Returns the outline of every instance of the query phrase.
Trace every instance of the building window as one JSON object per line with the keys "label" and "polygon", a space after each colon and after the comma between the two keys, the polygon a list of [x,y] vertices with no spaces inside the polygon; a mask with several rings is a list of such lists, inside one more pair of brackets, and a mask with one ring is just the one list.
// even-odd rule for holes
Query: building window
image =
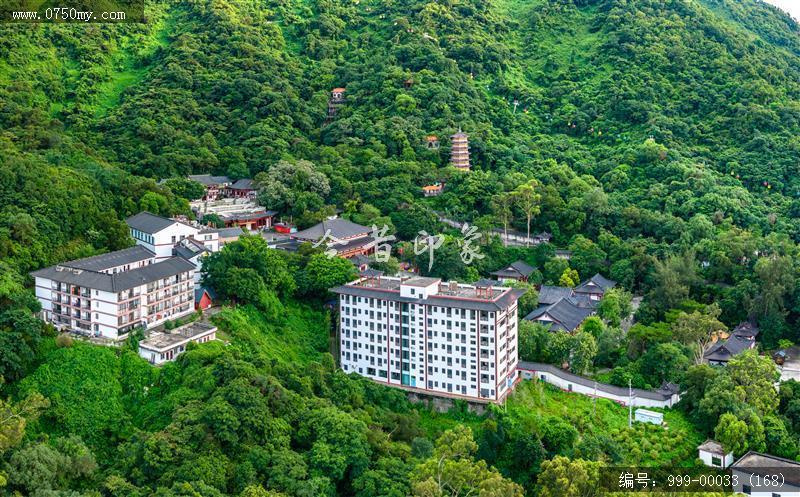
{"label": "building window", "polygon": [[743,485],[742,488],[742,493],[749,495],[751,494],[751,486],[749,485]]}
{"label": "building window", "polygon": [[711,460],[712,462],[712,466],[720,467],[722,466],[722,462],[720,457],[716,456],[712,456]]}

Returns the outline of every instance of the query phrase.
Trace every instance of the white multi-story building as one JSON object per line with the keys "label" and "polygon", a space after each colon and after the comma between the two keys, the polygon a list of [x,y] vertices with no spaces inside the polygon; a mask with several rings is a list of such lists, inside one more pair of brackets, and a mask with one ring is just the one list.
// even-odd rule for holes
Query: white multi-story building
{"label": "white multi-story building", "polygon": [[331,290],[339,295],[339,358],[342,369],[347,372],[354,372],[379,382],[421,393],[480,402],[501,402],[514,387],[517,377],[516,367],[518,359],[517,301],[526,290],[495,286],[497,282],[483,280],[471,286],[454,282],[444,283],[439,278],[417,277],[404,279],[378,276],[361,278]]}
{"label": "white multi-story building", "polygon": [[208,245],[211,252],[219,249],[219,238],[213,230],[204,230],[200,235],[201,229],[180,221],[163,217],[144,211],[125,219],[132,237],[138,245],[145,247],[155,254],[156,258],[160,260],[173,256],[173,249],[176,244],[187,238],[192,238]]}
{"label": "white multi-story building", "polygon": [[54,324],[57,328],[112,339],[124,339],[131,329],[140,326],[149,328],[164,322],[194,312],[194,264],[180,257],[158,258],[156,254],[140,245],[127,249],[59,264],[38,270],[31,273],[35,280],[36,295],[42,306],[42,318]]}

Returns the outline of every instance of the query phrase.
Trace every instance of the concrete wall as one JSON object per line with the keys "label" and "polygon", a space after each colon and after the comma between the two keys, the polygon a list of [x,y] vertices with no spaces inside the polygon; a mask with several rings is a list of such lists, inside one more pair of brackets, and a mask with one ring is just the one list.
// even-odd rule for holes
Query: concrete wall
{"label": "concrete wall", "polygon": [[[627,406],[630,398],[626,395],[618,395],[608,392],[602,391],[602,384],[598,384],[597,390],[592,386],[587,386],[576,383],[568,379],[562,378],[555,374],[549,372],[533,371],[519,369],[521,378],[529,380],[536,379],[546,382],[566,391],[569,391],[589,396],[595,396],[611,400]],[[673,403],[673,398],[663,401],[634,396],[632,403],[634,407],[649,407],[666,408],[671,407]]]}

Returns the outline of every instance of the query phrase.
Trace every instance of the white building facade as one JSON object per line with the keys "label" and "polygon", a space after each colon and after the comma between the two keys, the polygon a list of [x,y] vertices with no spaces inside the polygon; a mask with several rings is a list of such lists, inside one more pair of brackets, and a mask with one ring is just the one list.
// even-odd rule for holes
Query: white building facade
{"label": "white building facade", "polygon": [[517,378],[516,367],[518,355],[517,301],[525,291],[503,287],[462,285],[454,282],[444,283],[439,279],[417,277],[405,279],[378,276],[360,279],[331,290],[339,295],[339,358],[342,369],[348,373],[354,372],[376,381],[422,393],[479,402],[501,402],[513,388]]}
{"label": "white building facade", "polygon": [[721,468],[723,469],[729,467],[734,461],[732,452],[726,451],[720,443],[714,440],[708,439],[698,447],[698,458],[707,466]]}
{"label": "white building facade", "polygon": [[62,330],[116,340],[125,338],[130,330],[140,326],[148,328],[190,313],[194,311],[194,265],[178,256],[159,260],[154,253],[141,246],[136,246],[128,249],[51,266],[31,273],[35,281],[35,293],[42,306],[41,317]]}
{"label": "white building facade", "polygon": [[215,247],[212,251],[218,250],[219,246],[218,238],[214,233],[206,232],[199,236],[200,228],[192,226],[183,222],[155,215],[148,212],[141,212],[125,220],[129,227],[130,233],[135,242],[153,252],[159,261],[173,256],[173,249],[177,243],[187,238],[193,238]]}

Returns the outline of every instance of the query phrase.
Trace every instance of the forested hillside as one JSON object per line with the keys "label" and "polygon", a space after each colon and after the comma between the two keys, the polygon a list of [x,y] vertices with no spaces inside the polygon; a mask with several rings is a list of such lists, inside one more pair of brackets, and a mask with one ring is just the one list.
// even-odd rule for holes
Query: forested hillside
{"label": "forested hillside", "polygon": [[[420,230],[440,231],[435,212],[488,229],[509,227],[552,232],[554,244],[525,252],[487,240],[484,260],[465,268],[450,237],[430,274],[463,280],[476,279],[520,257],[537,267],[536,282],[571,285],[599,271],[645,299],[629,337],[610,336],[620,320],[594,321],[600,349],[593,366],[613,368],[611,381],[653,388],[665,380],[688,383],[688,428],[676,412],[681,440],[665,448],[671,464],[688,463],[696,438],[713,435],[718,420],[761,426],[761,437],[742,445],[797,458],[800,408],[792,386],[765,400],[744,393],[770,384],[771,369],[748,358],[730,374],[691,369],[692,322],[731,327],[748,318],[759,323],[765,346],[799,340],[800,280],[797,261],[800,226],[800,25],[760,0],[320,0],[147,1],[146,24],[0,24],[0,374],[4,379],[0,409],[19,414],[1,433],[2,492],[47,496],[335,496],[439,496],[431,485],[442,457],[457,477],[483,482],[482,495],[545,495],[560,471],[592,473],[598,464],[668,460],[634,448],[611,406],[577,429],[557,417],[553,402],[539,390],[514,400],[511,416],[496,409],[482,419],[462,411],[439,417],[393,391],[342,374],[327,356],[326,268],[312,253],[278,257],[251,241],[216,267],[224,269],[257,258],[270,261],[270,275],[259,265],[243,268],[241,287],[222,296],[248,305],[224,311],[218,323],[233,346],[204,345],[159,371],[141,362],[128,346],[116,351],[66,341],[31,316],[37,309],[27,272],[49,264],[130,246],[125,217],[144,210],[163,215],[190,214],[187,193],[161,179],[200,173],[256,178],[262,203],[306,228],[337,209],[361,224],[388,224],[407,242]],[[469,135],[473,171],[464,175],[448,167],[450,136],[460,128]],[[519,345],[530,360],[564,361],[546,333]],[[346,87],[345,103],[326,121],[331,88]],[[439,181],[447,185],[441,197],[422,198],[420,187]],[[525,187],[536,193],[530,213],[513,201]],[[573,251],[570,262],[552,257],[555,246]],[[426,148],[427,135],[438,135],[442,148]],[[351,274],[348,262],[333,277]],[[614,437],[593,433],[612,428]]]}

